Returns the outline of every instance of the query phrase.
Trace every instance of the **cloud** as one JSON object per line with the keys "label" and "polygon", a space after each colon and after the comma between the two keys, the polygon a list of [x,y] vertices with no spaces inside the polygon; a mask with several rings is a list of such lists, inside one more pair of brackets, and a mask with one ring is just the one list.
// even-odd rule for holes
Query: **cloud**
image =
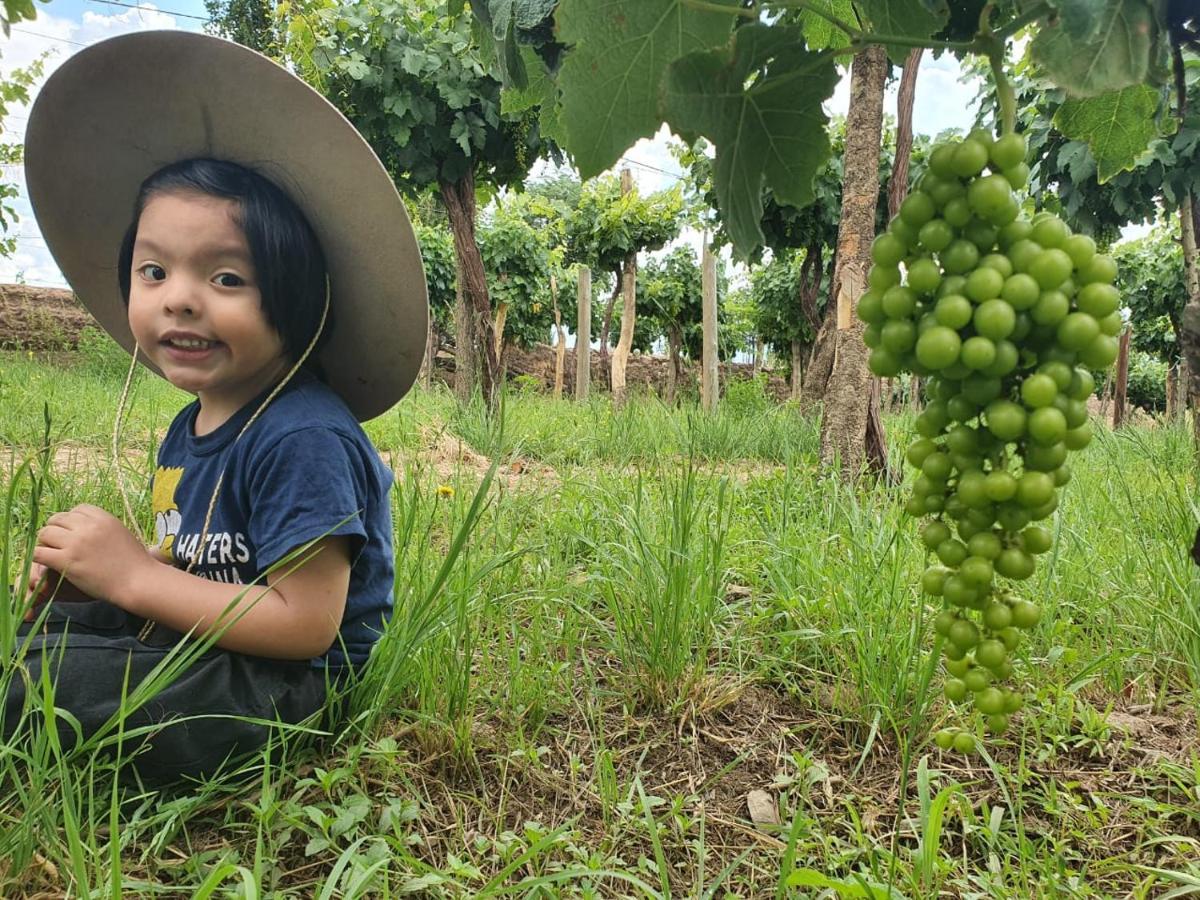
{"label": "cloud", "polygon": [[[87,45],[117,35],[148,30],[197,29],[200,23],[190,20],[182,24],[172,15],[163,12],[146,2],[143,9],[128,9],[113,15],[84,11],[79,21],[40,12],[35,20],[14,26],[9,40],[0,45],[0,69],[6,76],[17,68],[23,68],[44,56],[43,75],[30,91],[30,104],[35,100],[42,83],[67,59]],[[17,234],[18,248],[12,258],[0,259],[0,281],[15,281],[18,276],[33,284],[65,286],[65,282],[41,235],[28,200],[22,169],[18,167],[5,167],[2,179],[17,183],[19,194],[11,203],[21,221],[11,225],[10,232]],[[29,113],[29,104],[9,104],[1,138],[8,142],[22,142]]]}

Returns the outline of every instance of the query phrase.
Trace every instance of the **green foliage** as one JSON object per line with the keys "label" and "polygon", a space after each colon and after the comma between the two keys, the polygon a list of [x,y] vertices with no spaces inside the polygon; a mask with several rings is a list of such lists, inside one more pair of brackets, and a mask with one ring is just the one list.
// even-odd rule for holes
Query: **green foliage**
{"label": "green foliage", "polygon": [[1166,409],[1166,381],[1168,365],[1159,356],[1137,351],[1130,352],[1127,386],[1127,401],[1150,412],[1160,412]]}
{"label": "green foliage", "polygon": [[755,330],[777,353],[789,354],[791,342],[796,339],[807,345],[815,339],[814,319],[820,316],[828,301],[829,279],[822,279],[812,316],[806,315],[801,303],[801,270],[805,254],[795,251],[783,251],[766,264],[751,271],[751,294],[756,312]]}
{"label": "green foliage", "polygon": [[[29,100],[29,90],[42,75],[47,52],[27,66],[14,69],[0,78],[0,127],[2,127],[10,104],[27,104]],[[0,181],[0,231],[4,232],[0,240],[0,256],[9,257],[16,251],[18,237],[9,233],[11,229],[19,220],[13,202],[21,193],[19,186],[14,182]],[[19,142],[0,143],[0,165],[19,166],[23,160],[23,144]],[[35,13],[30,2],[27,15],[25,4],[11,6],[6,1],[5,8],[7,18],[3,19],[4,30],[7,35],[9,22],[33,17]]]}
{"label": "green foliage", "polygon": [[660,260],[650,259],[638,272],[638,325],[644,319],[655,324],[660,334],[665,334],[673,328],[682,340],[682,345],[694,359],[702,341],[702,281],[700,268],[690,247],[681,245]]}
{"label": "green foliage", "polygon": [[278,51],[280,39],[276,29],[276,4],[267,0],[205,0],[204,4],[210,20],[205,25],[205,30],[271,56]]}
{"label": "green foliage", "polygon": [[0,16],[0,27],[6,37],[10,37],[10,29],[12,25],[25,20],[32,20],[36,18],[37,12],[33,0],[3,0],[3,10]]}
{"label": "green foliage", "polygon": [[[666,116],[675,131],[691,140],[703,133],[716,146],[713,180],[725,227],[737,249],[754,248],[765,240],[761,229],[763,185],[770,189],[778,201],[801,209],[814,199],[812,184],[816,172],[829,155],[827,118],[821,106],[839,80],[832,55],[805,50],[799,29],[754,23],[737,29],[730,47],[686,56],[674,63],[666,83]],[[753,74],[758,80],[743,90]]]}
{"label": "green foliage", "polygon": [[1182,248],[1179,242],[1177,225],[1168,228],[1158,227],[1142,238],[1115,246],[1113,255],[1118,264],[1118,286],[1130,311],[1133,328],[1133,346],[1170,364],[1179,360],[1179,322],[1187,296]]}
{"label": "green foliage", "polygon": [[416,222],[415,228],[424,266],[429,295],[430,309],[439,330],[446,331],[452,327],[456,297],[456,269],[453,237],[447,228]]}
{"label": "green foliage", "polygon": [[600,271],[613,272],[620,268],[628,254],[659,249],[678,236],[683,200],[679,186],[644,197],[636,189],[622,196],[619,179],[615,175],[589,180],[583,185],[578,205],[569,214],[565,223],[566,263],[579,263]]}
{"label": "green foliage", "polygon": [[1029,142],[1033,196],[1053,191],[1061,205],[1060,211],[1075,230],[1090,234],[1103,243],[1115,241],[1123,225],[1157,220],[1163,206],[1175,210],[1186,192],[1200,193],[1200,65],[1194,60],[1186,67],[1188,106],[1183,122],[1164,116],[1167,92],[1142,85],[1084,100],[1069,100],[1064,92],[1033,76],[1025,66],[1014,81],[1018,103],[1018,130],[1023,131]]}
{"label": "green foliage", "polygon": [[401,189],[413,194],[437,183],[456,183],[471,175],[478,182],[502,185],[522,182],[535,158],[553,149],[540,138],[536,110],[507,115],[500,109],[500,86],[473,38],[471,17],[448,14],[443,4],[434,0],[376,3],[365,0],[338,5],[329,0],[304,0],[289,17],[286,32],[289,58],[304,76],[324,90],[355,124],[372,145]]}
{"label": "green foliage", "polygon": [[532,199],[522,195],[510,195],[494,207],[481,225],[478,234],[491,296],[495,307],[506,306],[505,337],[524,347],[547,340],[553,320],[549,292],[549,263],[546,231],[537,227],[529,214]]}

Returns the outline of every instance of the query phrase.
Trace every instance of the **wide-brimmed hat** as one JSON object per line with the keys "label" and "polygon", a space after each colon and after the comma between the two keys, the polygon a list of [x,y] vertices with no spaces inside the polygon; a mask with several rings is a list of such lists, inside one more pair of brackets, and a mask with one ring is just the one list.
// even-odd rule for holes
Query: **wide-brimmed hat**
{"label": "wide-brimmed hat", "polygon": [[361,421],[386,411],[411,388],[425,352],[428,315],[427,289],[419,249],[409,218],[392,180],[368,144],[338,110],[305,83],[261,54],[223,39],[182,31],[150,31],[116,37],[90,46],[68,59],[44,84],[32,109],[26,134],[25,167],[29,195],[41,232],[66,279],[100,325],[130,352],[134,345],[118,284],[117,257],[139,187],[146,178],[165,165],[189,158],[214,158],[242,164],[274,182],[295,201],[313,227],[324,251],[331,283],[334,328],[318,357],[329,383]]}

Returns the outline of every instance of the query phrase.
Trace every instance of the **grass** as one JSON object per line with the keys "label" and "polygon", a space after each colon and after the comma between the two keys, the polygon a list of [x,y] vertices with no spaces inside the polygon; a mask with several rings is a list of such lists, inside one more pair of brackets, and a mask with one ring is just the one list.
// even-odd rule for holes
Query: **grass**
{"label": "grass", "polygon": [[[97,741],[73,753],[45,730],[0,746],[0,896],[563,897],[1167,897],[1200,891],[1200,573],[1186,555],[1198,520],[1188,430],[1179,425],[1101,434],[1079,462],[1054,526],[1056,543],[1027,590],[1044,606],[1019,667],[1031,700],[1008,734],[971,759],[938,753],[928,739],[948,716],[928,664],[930,614],[915,588],[925,557],[896,491],[867,483],[853,491],[817,470],[817,423],[742,391],[714,418],[640,398],[615,414],[603,399],[580,405],[517,392],[506,397],[502,427],[439,390],[416,393],[367,429],[395,468],[396,616],[364,680],[352,689],[349,721],[329,735],[299,728],[279,733],[283,746],[208,782],[158,792],[121,786]],[[0,567],[11,584],[30,533],[46,512],[85,501],[120,510],[107,450],[120,371],[95,352],[79,363],[0,354]],[[156,444],[182,397],[160,381],[139,379],[123,443],[129,484],[144,486]],[[750,790],[768,792],[780,823],[754,825],[745,806]],[[12,658],[15,628],[10,608],[0,614],[0,652]],[[888,421],[889,441],[902,446],[912,425],[905,416]],[[31,717],[53,715],[52,685],[42,685]],[[150,504],[144,491],[131,499],[143,520]]]}

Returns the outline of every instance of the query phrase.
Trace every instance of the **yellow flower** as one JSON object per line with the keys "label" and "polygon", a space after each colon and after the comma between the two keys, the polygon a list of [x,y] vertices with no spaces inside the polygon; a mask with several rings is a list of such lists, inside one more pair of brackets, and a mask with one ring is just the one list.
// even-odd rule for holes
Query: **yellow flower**
{"label": "yellow flower", "polygon": [[456,490],[451,486],[442,484],[437,486],[436,492],[439,497],[453,498]]}

